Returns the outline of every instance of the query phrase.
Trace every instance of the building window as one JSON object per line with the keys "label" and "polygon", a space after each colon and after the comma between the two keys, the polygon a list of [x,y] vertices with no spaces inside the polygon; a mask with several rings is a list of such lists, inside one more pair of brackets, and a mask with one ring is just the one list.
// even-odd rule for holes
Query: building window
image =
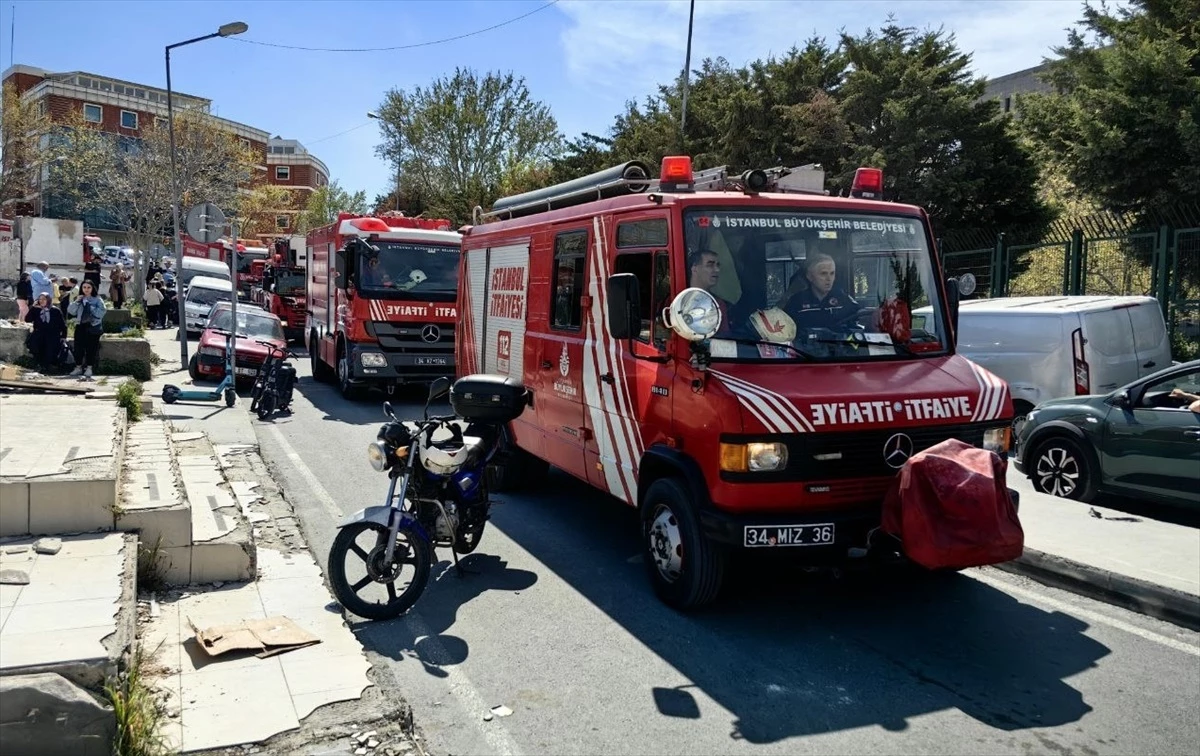
{"label": "building window", "polygon": [[668,228],[666,219],[650,219],[652,220],[634,221],[619,224],[617,228],[617,248],[660,246],[665,247],[668,242]]}
{"label": "building window", "polygon": [[561,233],[556,237],[554,265],[555,277],[553,282],[555,294],[551,304],[552,314],[551,327],[560,330],[579,330],[582,322],[582,298],[585,282],[585,258],[588,240],[588,232],[584,230]]}
{"label": "building window", "polygon": [[284,147],[283,150],[284,154],[294,154],[295,152],[295,148],[293,147]]}
{"label": "building window", "polygon": [[126,110],[121,110],[120,117],[120,124],[122,128],[135,130],[138,129],[138,113]]}
{"label": "building window", "polygon": [[247,151],[251,150],[251,144],[249,140],[242,137],[239,141],[243,149]]}
{"label": "building window", "polygon": [[1010,112],[1011,108],[1011,97],[1007,96],[1003,98],[1003,111],[1006,113]]}
{"label": "building window", "polygon": [[290,217],[286,215],[281,215],[276,217],[276,225],[279,230],[287,230],[290,225]]}
{"label": "building window", "polygon": [[276,166],[275,170],[276,180],[290,180],[290,166]]}
{"label": "building window", "polygon": [[169,128],[168,119],[163,117],[155,117],[155,129],[165,128]]}
{"label": "building window", "polygon": [[85,121],[92,123],[101,123],[102,119],[102,107],[98,105],[84,103],[83,110]]}

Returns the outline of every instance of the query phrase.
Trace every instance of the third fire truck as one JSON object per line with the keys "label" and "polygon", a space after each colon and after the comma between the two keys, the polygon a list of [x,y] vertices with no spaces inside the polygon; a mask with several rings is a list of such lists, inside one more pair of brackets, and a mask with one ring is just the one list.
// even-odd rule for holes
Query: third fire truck
{"label": "third fire truck", "polygon": [[273,241],[273,254],[269,260],[253,260],[250,267],[251,277],[257,281],[250,288],[250,301],[280,318],[286,339],[290,342],[304,342],[306,326],[306,309],[305,270],[297,264],[301,253],[286,237]]}
{"label": "third fire truck", "polygon": [[373,217],[341,212],[333,223],[311,231],[307,238],[307,341],[315,379],[335,381],[345,397],[352,398],[374,384],[391,394],[402,383],[428,383],[440,376],[455,376],[454,335],[461,235],[452,230],[449,220],[406,217],[398,212]]}

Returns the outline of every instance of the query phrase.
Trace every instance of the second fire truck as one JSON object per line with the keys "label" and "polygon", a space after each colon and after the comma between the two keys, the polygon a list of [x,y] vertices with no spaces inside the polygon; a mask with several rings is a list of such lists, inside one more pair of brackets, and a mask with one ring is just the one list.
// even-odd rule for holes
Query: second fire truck
{"label": "second fire truck", "polygon": [[391,393],[401,384],[430,382],[441,376],[455,376],[454,335],[461,235],[452,230],[449,220],[406,217],[398,212],[373,217],[341,212],[334,222],[309,232],[307,239],[307,340],[314,378],[335,382],[344,396],[353,398],[372,385]]}

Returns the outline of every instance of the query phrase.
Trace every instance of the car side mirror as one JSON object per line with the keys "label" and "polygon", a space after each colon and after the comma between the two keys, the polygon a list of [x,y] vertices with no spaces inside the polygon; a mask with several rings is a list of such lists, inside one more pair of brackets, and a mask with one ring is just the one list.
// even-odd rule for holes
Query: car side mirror
{"label": "car side mirror", "polygon": [[1114,406],[1129,410],[1132,406],[1132,400],[1127,390],[1121,390],[1111,396],[1110,403]]}
{"label": "car side mirror", "polygon": [[608,326],[612,338],[622,340],[635,338],[641,331],[640,302],[640,287],[636,276],[631,273],[619,273],[610,276],[607,281]]}

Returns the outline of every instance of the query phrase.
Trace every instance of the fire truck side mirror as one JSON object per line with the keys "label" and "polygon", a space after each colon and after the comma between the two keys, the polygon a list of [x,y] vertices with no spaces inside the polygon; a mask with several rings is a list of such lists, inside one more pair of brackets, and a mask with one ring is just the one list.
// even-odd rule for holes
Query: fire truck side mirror
{"label": "fire truck side mirror", "polygon": [[956,343],[959,320],[959,313],[961,296],[961,292],[958,280],[953,277],[947,277],[945,286],[950,322],[951,333],[950,337],[951,343]]}
{"label": "fire truck side mirror", "polygon": [[619,273],[608,277],[607,284],[608,326],[612,338],[620,340],[631,339],[639,334],[641,325],[640,310],[640,287],[637,277],[631,273]]}
{"label": "fire truck side mirror", "polygon": [[347,279],[348,272],[347,269],[347,261],[348,255],[346,249],[339,249],[335,254],[335,274],[340,283],[344,283]]}

